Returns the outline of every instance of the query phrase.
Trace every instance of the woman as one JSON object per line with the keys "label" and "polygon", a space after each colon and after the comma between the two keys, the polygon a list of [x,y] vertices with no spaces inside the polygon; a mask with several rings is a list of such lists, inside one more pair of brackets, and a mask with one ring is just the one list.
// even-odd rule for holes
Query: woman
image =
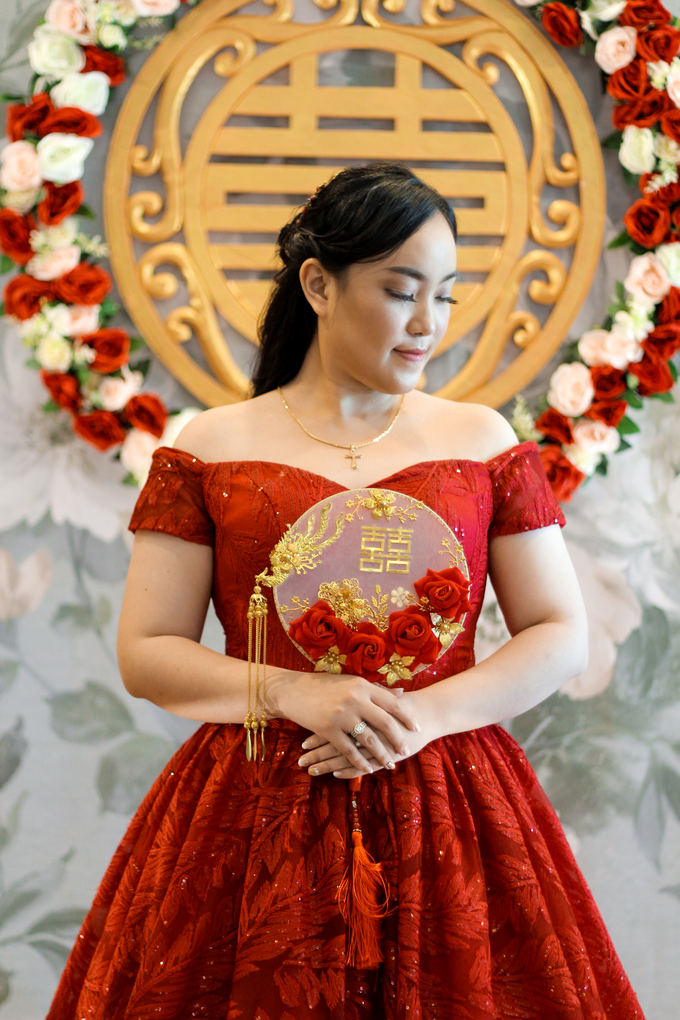
{"label": "woman", "polygon": [[[277,1020],[370,1020],[506,1020],[512,1018],[627,1020],[643,1017],[560,826],[520,749],[498,722],[529,709],[586,666],[586,623],[579,589],[559,531],[564,519],[548,487],[534,443],[519,443],[503,417],[484,406],[439,400],[415,389],[447,326],[456,267],[455,218],[443,198],[400,165],[375,164],[341,171],[316,193],[278,237],[282,264],[262,326],[253,400],[207,411],[188,425],[174,450],[160,448],[130,526],[137,532],[120,624],[119,661],[127,691],[185,717],[207,721],[174,756],[137,812],[108,870],[64,973],[49,1018]],[[470,610],[464,631],[448,653],[408,682],[402,696],[358,677],[315,673],[277,624],[270,631],[266,696],[267,748],[265,762],[246,760],[247,607],[254,580],[286,525],[331,493],[377,484],[422,499],[457,529],[471,570]],[[391,896],[379,939],[383,961],[376,969],[349,967],[337,892],[348,861],[347,782],[362,775],[358,809],[367,849],[383,865]],[[490,658],[475,666],[472,648],[488,565],[512,639]],[[210,595],[227,633],[226,657],[199,645]]]}

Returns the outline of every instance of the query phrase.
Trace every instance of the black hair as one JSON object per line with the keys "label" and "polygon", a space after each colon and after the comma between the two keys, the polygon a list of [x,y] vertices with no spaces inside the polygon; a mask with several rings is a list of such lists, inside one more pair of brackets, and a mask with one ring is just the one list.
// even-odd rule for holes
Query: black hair
{"label": "black hair", "polygon": [[350,265],[388,257],[438,211],[443,214],[457,239],[456,215],[446,200],[405,166],[389,162],[372,162],[365,165],[343,169],[318,189],[305,205],[282,229],[277,240],[277,252],[284,266],[275,275],[273,288],[258,327],[260,345],[252,381],[252,396],[259,396],[289,382],[299,373],[317,328],[317,318],[300,285],[299,272],[304,261],[313,256],[333,275],[341,277]]}

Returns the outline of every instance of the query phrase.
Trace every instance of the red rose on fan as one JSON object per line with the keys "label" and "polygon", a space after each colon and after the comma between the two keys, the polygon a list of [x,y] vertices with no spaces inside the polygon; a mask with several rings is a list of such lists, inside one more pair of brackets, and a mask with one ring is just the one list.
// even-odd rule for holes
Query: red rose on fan
{"label": "red rose on fan", "polygon": [[457,621],[467,612],[472,611],[468,598],[470,583],[456,566],[437,572],[428,568],[426,576],[415,582],[414,587],[419,599],[427,598],[429,604],[426,610],[435,612],[443,617]]}
{"label": "red rose on fan", "polygon": [[552,40],[559,45],[567,47],[574,47],[580,45],[583,40],[579,16],[577,11],[559,2],[550,2],[543,7],[541,17],[542,25]]}
{"label": "red rose on fan", "polygon": [[81,438],[103,451],[124,441],[126,434],[125,430],[113,412],[97,410],[90,413],[75,415],[73,421],[73,429]]}
{"label": "red rose on fan", "polygon": [[624,224],[631,238],[636,242],[646,248],[653,249],[662,243],[671,226],[670,213],[667,206],[652,202],[645,198],[641,198],[632,205],[623,218]]}
{"label": "red rose on fan", "polygon": [[83,335],[80,340],[95,350],[96,356],[89,366],[92,370],[105,374],[109,374],[118,370],[127,362],[130,348],[130,337],[124,330],[117,328],[103,328],[94,333]]}
{"label": "red rose on fan", "polygon": [[680,323],[671,323],[658,325],[646,338],[642,343],[643,349],[652,356],[659,357],[666,361],[672,357],[680,348]]}
{"label": "red rose on fan", "polygon": [[101,71],[108,76],[112,87],[122,84],[125,79],[125,64],[124,60],[111,52],[103,50],[95,46],[85,46],[84,51],[86,62],[81,73],[86,73],[92,71]]}
{"label": "red rose on fan", "polygon": [[660,122],[660,127],[664,134],[680,144],[680,109],[674,106],[662,115]]}
{"label": "red rose on fan", "polygon": [[665,324],[673,322],[680,321],[680,289],[672,287],[669,292],[657,307],[657,320],[659,324]]}
{"label": "red rose on fan", "polygon": [[601,421],[605,424],[611,427],[616,427],[627,412],[628,405],[626,401],[613,399],[614,400],[600,400],[593,402],[589,408],[584,412],[584,416]]}
{"label": "red rose on fan", "polygon": [[58,186],[50,182],[43,182],[44,196],[38,205],[37,211],[38,219],[47,226],[54,226],[60,223],[67,217],[76,213],[84,201],[84,193],[81,182],[77,181],[62,186]]}
{"label": "red rose on fan", "polygon": [[0,247],[5,254],[16,263],[24,266],[34,254],[30,246],[30,232],[36,228],[36,223],[32,216],[23,216],[8,208],[1,208],[0,213]]}
{"label": "red rose on fan", "polygon": [[655,394],[669,391],[674,386],[674,378],[666,361],[656,355],[645,354],[641,361],[629,365],[628,371],[639,379],[639,385],[636,392],[641,396],[651,396]]}
{"label": "red rose on fan", "polygon": [[134,427],[149,432],[158,438],[161,438],[168,415],[164,404],[155,394],[145,393],[132,397],[125,406],[124,414],[128,422]]}
{"label": "red rose on fan", "polygon": [[322,659],[331,646],[337,646],[340,652],[344,653],[350,630],[341,619],[336,616],[334,611],[328,603],[320,600],[310,607],[303,615],[291,623],[289,629],[289,635],[293,641],[299,645],[312,660],[316,661]]}
{"label": "red rose on fan", "polygon": [[358,624],[356,632],[350,632],[345,646],[346,660],[343,669],[344,673],[360,676],[373,682],[383,679],[378,671],[388,659],[385,637],[375,625],[369,622],[363,622]]}
{"label": "red rose on fan", "polygon": [[574,441],[572,430],[572,420],[556,410],[552,408],[547,408],[539,417],[535,422],[535,428],[552,440],[560,444],[572,444]]}
{"label": "red rose on fan", "polygon": [[440,650],[439,642],[433,632],[429,616],[417,607],[411,606],[404,610],[391,613],[388,619],[387,635],[388,639],[388,648],[402,658],[413,656],[416,660],[410,668],[418,664],[435,662]]}
{"label": "red rose on fan", "polygon": [[647,32],[638,33],[636,42],[638,54],[647,61],[652,62],[662,60],[670,63],[680,48],[680,32],[675,28],[666,24]]}
{"label": "red rose on fan", "polygon": [[39,312],[42,305],[45,301],[56,301],[56,295],[51,282],[40,281],[25,273],[21,273],[9,281],[5,288],[4,295],[5,314],[20,320],[28,319]]}
{"label": "red rose on fan", "polygon": [[53,104],[46,93],[42,92],[34,95],[30,104],[13,104],[8,106],[6,112],[6,134],[10,142],[21,141],[26,133],[37,134],[43,121],[54,109]]}
{"label": "red rose on fan", "polygon": [[65,373],[48,373],[41,369],[41,380],[48,390],[54,402],[61,408],[74,412],[81,406],[82,400],[80,393],[78,380],[75,376]]}
{"label": "red rose on fan", "polygon": [[72,270],[55,281],[55,287],[62,301],[73,304],[82,304],[87,305],[100,304],[111,288],[111,280],[109,274],[99,266],[85,262],[81,262]]}
{"label": "red rose on fan", "polygon": [[539,448],[539,453],[546,476],[556,498],[560,502],[570,501],[573,493],[585,479],[586,475],[582,472],[564,456],[560,447],[554,444],[547,444]]}
{"label": "red rose on fan", "polygon": [[594,366],[590,369],[593,386],[595,393],[595,400],[604,400],[618,396],[625,391],[626,387],[625,374],[623,370],[616,369],[611,366]]}
{"label": "red rose on fan", "polygon": [[633,27],[639,31],[644,31],[651,25],[661,25],[671,21],[671,15],[658,0],[628,0],[624,9],[619,16],[619,21],[621,25]]}
{"label": "red rose on fan", "polygon": [[53,132],[70,133],[80,136],[95,138],[99,136],[103,129],[102,124],[96,116],[77,107],[61,107],[49,114],[42,122],[39,128],[39,133],[41,137]]}

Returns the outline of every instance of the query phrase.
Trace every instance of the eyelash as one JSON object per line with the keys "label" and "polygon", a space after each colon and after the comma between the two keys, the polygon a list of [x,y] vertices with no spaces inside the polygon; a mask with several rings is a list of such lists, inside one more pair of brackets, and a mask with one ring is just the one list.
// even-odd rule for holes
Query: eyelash
{"label": "eyelash", "polygon": [[[395,298],[402,301],[415,301],[415,298],[411,295],[399,293],[388,289],[388,293]],[[438,299],[453,305],[458,303],[457,300],[447,296],[442,296]]]}

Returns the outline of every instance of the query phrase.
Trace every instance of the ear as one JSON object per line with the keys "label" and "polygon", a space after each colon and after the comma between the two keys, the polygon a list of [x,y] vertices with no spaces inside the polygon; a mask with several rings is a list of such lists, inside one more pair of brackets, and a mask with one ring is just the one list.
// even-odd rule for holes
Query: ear
{"label": "ear", "polygon": [[328,272],[316,258],[309,258],[302,264],[299,274],[300,284],[307,299],[317,316],[324,318],[328,315],[329,293],[329,284],[332,278]]}

